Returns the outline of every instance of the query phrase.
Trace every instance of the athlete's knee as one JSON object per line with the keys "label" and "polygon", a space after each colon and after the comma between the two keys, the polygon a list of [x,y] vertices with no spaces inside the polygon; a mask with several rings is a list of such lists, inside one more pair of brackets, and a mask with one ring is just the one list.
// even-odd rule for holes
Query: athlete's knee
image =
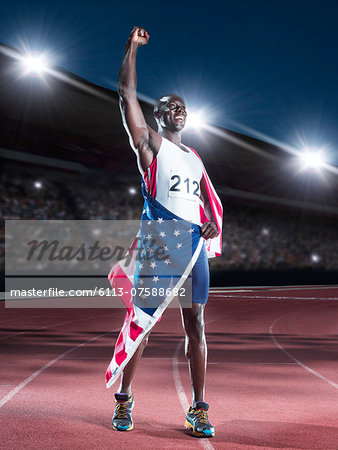
{"label": "athlete's knee", "polygon": [[185,351],[185,356],[189,361],[192,355],[192,354],[196,354],[196,352],[200,353],[201,352],[205,352],[207,347],[206,346],[206,341],[204,332],[203,328],[198,330],[192,330],[188,335],[188,331],[186,334]]}
{"label": "athlete's knee", "polygon": [[205,337],[204,328],[199,328],[195,327],[197,328],[192,328],[188,330],[187,331],[187,337],[189,341],[189,343],[200,345],[204,345],[205,343]]}
{"label": "athlete's knee", "polygon": [[195,343],[201,344],[204,343],[205,339],[205,333],[204,322],[203,318],[199,315],[192,315],[187,323],[186,321],[186,326],[185,328],[186,334],[189,340]]}

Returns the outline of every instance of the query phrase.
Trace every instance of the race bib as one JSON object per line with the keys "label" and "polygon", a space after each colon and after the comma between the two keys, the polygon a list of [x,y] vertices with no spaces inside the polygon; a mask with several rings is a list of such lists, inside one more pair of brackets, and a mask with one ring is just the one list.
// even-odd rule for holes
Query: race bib
{"label": "race bib", "polygon": [[198,202],[200,197],[200,180],[190,175],[185,174],[178,169],[173,169],[170,171],[169,192],[169,197],[177,197],[186,199]]}

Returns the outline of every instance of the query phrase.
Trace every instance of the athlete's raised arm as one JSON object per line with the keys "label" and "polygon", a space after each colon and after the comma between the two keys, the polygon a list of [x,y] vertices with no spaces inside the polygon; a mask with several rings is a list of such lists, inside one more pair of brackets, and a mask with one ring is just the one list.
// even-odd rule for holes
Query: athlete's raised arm
{"label": "athlete's raised arm", "polygon": [[138,47],[148,44],[149,34],[145,29],[138,27],[134,27],[128,39],[125,50],[119,74],[119,85],[118,89],[120,98],[120,107],[124,126],[129,136],[130,144],[137,155],[139,168],[144,171],[150,166],[160,147],[161,141],[161,137],[147,125],[140,105],[137,99],[137,94],[136,89],[137,85],[136,66],[136,56]]}

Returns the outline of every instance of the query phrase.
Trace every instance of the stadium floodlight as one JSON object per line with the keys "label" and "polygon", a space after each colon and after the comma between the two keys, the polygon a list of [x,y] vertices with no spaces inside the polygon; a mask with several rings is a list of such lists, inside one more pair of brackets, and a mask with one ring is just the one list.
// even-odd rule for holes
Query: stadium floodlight
{"label": "stadium floodlight", "polygon": [[314,149],[305,149],[304,151],[299,154],[299,157],[301,165],[303,170],[315,171],[319,171],[320,170],[325,166],[326,162],[325,156],[323,151],[322,150]]}
{"label": "stadium floodlight", "polygon": [[44,55],[33,55],[29,54],[21,60],[24,68],[25,74],[32,74],[42,76],[42,74],[46,71],[48,67],[47,62],[45,59]]}
{"label": "stadium floodlight", "polygon": [[34,184],[34,187],[37,189],[41,189],[42,187],[42,183],[40,181],[36,181]]}
{"label": "stadium floodlight", "polygon": [[316,254],[312,254],[311,257],[312,262],[315,263],[319,262],[321,258],[320,257],[320,256]]}
{"label": "stadium floodlight", "polygon": [[188,111],[186,122],[186,129],[192,129],[197,130],[203,128],[206,123],[205,116],[202,110],[196,111],[192,110],[191,112]]}
{"label": "stadium floodlight", "polygon": [[128,190],[131,195],[135,195],[137,192],[135,188],[134,187],[130,187],[129,190]]}

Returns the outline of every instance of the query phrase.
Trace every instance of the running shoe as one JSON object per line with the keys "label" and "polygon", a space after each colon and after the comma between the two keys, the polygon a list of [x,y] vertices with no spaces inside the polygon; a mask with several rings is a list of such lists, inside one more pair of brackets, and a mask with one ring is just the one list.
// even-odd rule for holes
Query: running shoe
{"label": "running shoe", "polygon": [[215,430],[213,426],[209,423],[208,416],[207,412],[209,408],[208,403],[200,401],[196,403],[196,408],[190,407],[187,414],[185,423],[185,427],[191,431],[194,436],[199,437],[211,437],[215,436]]}
{"label": "running shoe", "polygon": [[112,421],[112,425],[113,429],[120,431],[129,431],[133,429],[133,423],[132,419],[131,412],[134,406],[134,398],[132,393],[129,398],[129,394],[117,393],[115,395],[115,408],[113,417]]}

